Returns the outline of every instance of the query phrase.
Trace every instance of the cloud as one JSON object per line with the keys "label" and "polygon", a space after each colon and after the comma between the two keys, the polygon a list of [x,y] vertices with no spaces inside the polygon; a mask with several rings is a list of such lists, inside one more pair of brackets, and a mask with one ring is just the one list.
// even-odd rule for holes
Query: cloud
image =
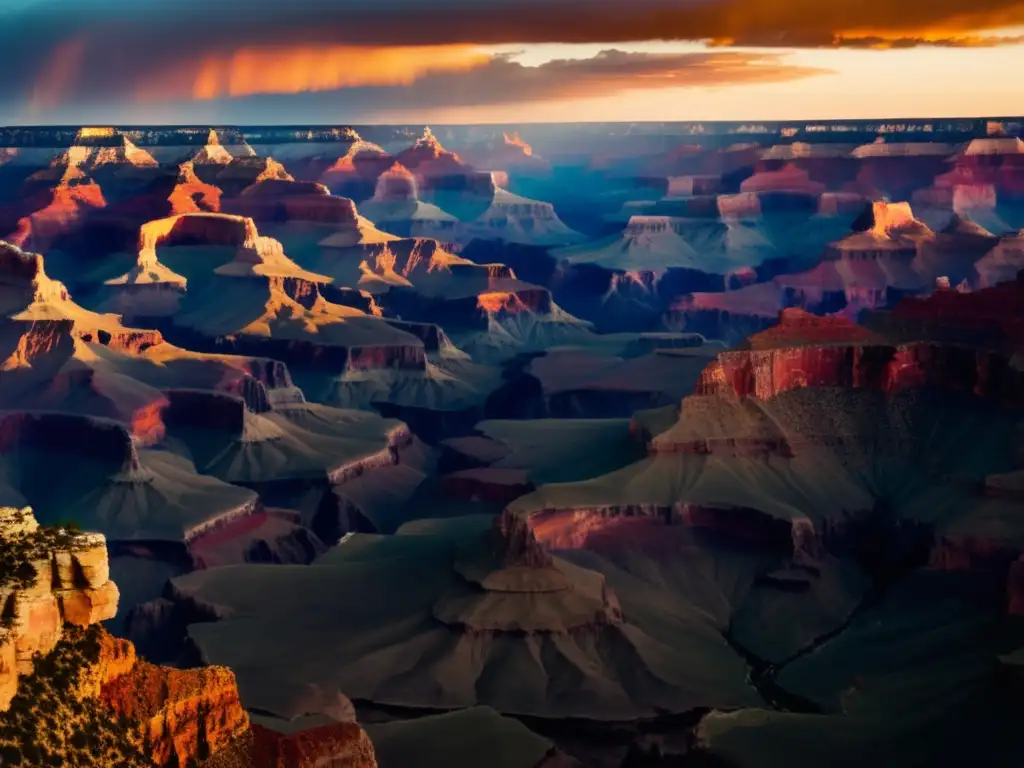
{"label": "cloud", "polygon": [[[223,96],[373,86],[397,86],[445,72],[461,74],[458,83],[493,75],[490,60],[482,54],[481,46],[541,43],[622,43],[651,40],[703,41],[712,47],[804,47],[902,48],[926,45],[967,48],[1021,42],[992,32],[1024,23],[1024,0],[679,0],[287,0],[147,0],[38,0],[11,8],[0,1],[4,22],[0,27],[0,49],[4,50],[5,73],[0,82],[0,107],[29,104],[41,115],[58,105],[185,99],[209,100]],[[531,73],[535,76],[556,76],[564,70],[554,67]]]}
{"label": "cloud", "polygon": [[177,48],[184,54],[230,52],[246,46],[308,44],[411,45],[539,43],[562,42],[610,43],[654,39],[736,41],[772,41],[786,45],[833,45],[852,38],[875,37],[922,41],[976,38],[992,30],[1024,24],[1024,0],[730,0],[287,0],[252,0],[243,4],[240,0],[103,0],[39,0],[16,14],[18,23],[6,24],[0,40],[33,37],[60,40],[93,30],[106,41],[132,45],[137,40],[152,54]]}
{"label": "cloud", "polygon": [[[450,108],[477,107],[613,95],[636,89],[714,88],[745,84],[789,81],[825,74],[827,70],[789,65],[780,54],[724,51],[672,54],[639,53],[608,49],[591,58],[550,61],[539,66],[524,66],[509,54],[497,55],[463,68],[429,70],[407,82],[340,83],[346,87],[331,88],[335,78],[321,73],[319,86],[294,90],[295,80],[283,76],[277,93],[261,93],[242,76],[232,84],[229,77],[196,101],[195,85],[186,79],[175,82],[173,90],[159,90],[164,106],[145,100],[129,105],[112,106],[119,118],[107,117],[105,122],[151,122],[147,115],[172,115],[185,109],[199,121],[244,123],[258,121],[260,115],[290,113],[303,115],[303,122],[372,121],[382,116],[429,110],[433,115]],[[92,113],[99,119],[108,107],[103,107]],[[287,59],[299,54],[278,52]]]}
{"label": "cloud", "polygon": [[[589,59],[554,60],[535,67],[525,66],[505,56],[493,57],[488,64],[456,75],[450,73],[430,75],[417,82],[413,88],[394,89],[395,105],[415,107],[488,105],[613,95],[629,90],[669,88],[701,88],[788,81],[824,74],[828,71],[785,64],[785,57],[775,54],[720,52],[670,54],[639,53],[608,49]],[[387,101],[378,88],[375,100],[379,105]]]}

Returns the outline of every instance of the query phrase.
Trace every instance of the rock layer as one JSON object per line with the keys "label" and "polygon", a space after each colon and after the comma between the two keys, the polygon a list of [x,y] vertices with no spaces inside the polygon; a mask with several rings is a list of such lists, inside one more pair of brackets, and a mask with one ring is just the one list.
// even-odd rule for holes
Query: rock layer
{"label": "rock layer", "polygon": [[17,690],[17,677],[32,672],[34,656],[51,652],[63,636],[65,622],[82,627],[113,618],[117,612],[119,593],[116,585],[110,580],[105,538],[98,534],[77,534],[66,531],[40,528],[30,508],[0,507],[0,544],[4,551],[4,572],[0,577],[0,603],[4,624],[0,641],[0,709],[6,709]]}

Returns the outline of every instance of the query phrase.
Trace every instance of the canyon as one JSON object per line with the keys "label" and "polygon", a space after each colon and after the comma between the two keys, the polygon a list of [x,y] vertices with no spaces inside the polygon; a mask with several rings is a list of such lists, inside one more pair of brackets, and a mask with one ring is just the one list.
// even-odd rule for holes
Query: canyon
{"label": "canyon", "polygon": [[1020,140],[974,120],[825,130],[734,125],[703,131],[671,125],[258,127],[0,129],[0,756],[6,764],[311,768],[318,767],[598,768],[676,765],[782,768],[798,753],[811,766],[1015,764],[1024,599],[1024,192]]}

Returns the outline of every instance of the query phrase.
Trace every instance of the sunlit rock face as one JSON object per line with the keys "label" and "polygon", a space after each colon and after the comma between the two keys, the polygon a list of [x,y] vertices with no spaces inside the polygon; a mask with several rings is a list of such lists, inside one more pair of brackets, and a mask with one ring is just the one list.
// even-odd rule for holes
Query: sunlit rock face
{"label": "sunlit rock face", "polygon": [[103,166],[130,166],[136,168],[157,168],[158,162],[147,152],[139,148],[121,133],[111,128],[81,128],[78,133],[72,146],[53,161],[53,165],[73,166],[88,171],[94,171]]}
{"label": "sunlit rock face", "polygon": [[77,166],[59,166],[48,172],[34,174],[23,184],[19,202],[14,207],[14,215],[19,216],[14,229],[3,238],[9,242],[31,250],[45,252],[63,239],[77,233],[80,227],[90,216],[106,207],[107,203],[100,185]]}
{"label": "sunlit rock face", "polygon": [[[0,505],[0,539],[19,562],[12,563],[0,586],[5,612],[13,621],[3,630],[0,648],[0,710],[6,710],[17,691],[19,677],[32,672],[34,655],[50,653],[61,639],[65,622],[82,628],[112,618],[117,612],[119,593],[116,585],[110,581],[105,538],[98,534],[78,534],[40,529],[30,507],[18,508]],[[11,430],[4,428],[2,433],[4,445],[12,437]],[[22,564],[20,575],[13,571]]]}
{"label": "sunlit rock face", "polygon": [[462,160],[458,155],[445,149],[440,143],[429,127],[426,127],[423,135],[410,147],[398,154],[395,159],[402,165],[420,176],[437,176],[449,174],[457,174],[471,169]]}
{"label": "sunlit rock face", "polygon": [[221,143],[217,133],[213,128],[209,132],[205,145],[198,150],[190,157],[189,161],[195,165],[203,166],[212,165],[224,166],[228,165],[233,161],[234,157]]}
{"label": "sunlit rock face", "polygon": [[52,279],[46,273],[41,255],[24,252],[16,246],[0,242],[0,321],[5,335],[16,342],[3,366],[6,370],[30,365],[32,360],[45,355],[63,344],[72,345],[77,341],[96,342],[120,350],[138,350],[160,343],[161,337],[158,332],[123,327],[116,315],[102,315],[85,310],[74,302],[63,283]]}
{"label": "sunlit rock face", "polygon": [[155,252],[158,247],[172,247],[176,245],[222,245],[240,247],[255,244],[258,234],[255,223],[252,219],[234,215],[214,213],[202,213],[170,217],[146,223],[139,231],[138,252],[150,251]]}
{"label": "sunlit rock face", "polygon": [[348,147],[346,152],[331,163],[318,175],[318,180],[329,188],[333,193],[361,201],[365,200],[374,194],[377,178],[394,164],[395,159],[378,145],[364,141],[357,136]]}

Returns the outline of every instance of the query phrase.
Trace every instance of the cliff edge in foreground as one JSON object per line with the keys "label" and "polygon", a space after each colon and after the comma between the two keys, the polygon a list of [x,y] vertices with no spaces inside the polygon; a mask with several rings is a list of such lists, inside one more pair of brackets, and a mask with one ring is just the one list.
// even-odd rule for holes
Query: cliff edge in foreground
{"label": "cliff edge in foreground", "polygon": [[252,725],[240,701],[234,673],[223,666],[183,670],[157,666],[138,658],[131,642],[111,636],[98,623],[116,615],[119,592],[110,579],[105,537],[64,528],[40,528],[29,507],[0,506],[0,595],[3,601],[0,647],[0,764],[7,766],[66,766],[106,768],[194,767],[201,768],[305,768],[328,763],[346,768],[377,768],[372,744],[363,729],[353,723],[341,723],[285,735]]}

